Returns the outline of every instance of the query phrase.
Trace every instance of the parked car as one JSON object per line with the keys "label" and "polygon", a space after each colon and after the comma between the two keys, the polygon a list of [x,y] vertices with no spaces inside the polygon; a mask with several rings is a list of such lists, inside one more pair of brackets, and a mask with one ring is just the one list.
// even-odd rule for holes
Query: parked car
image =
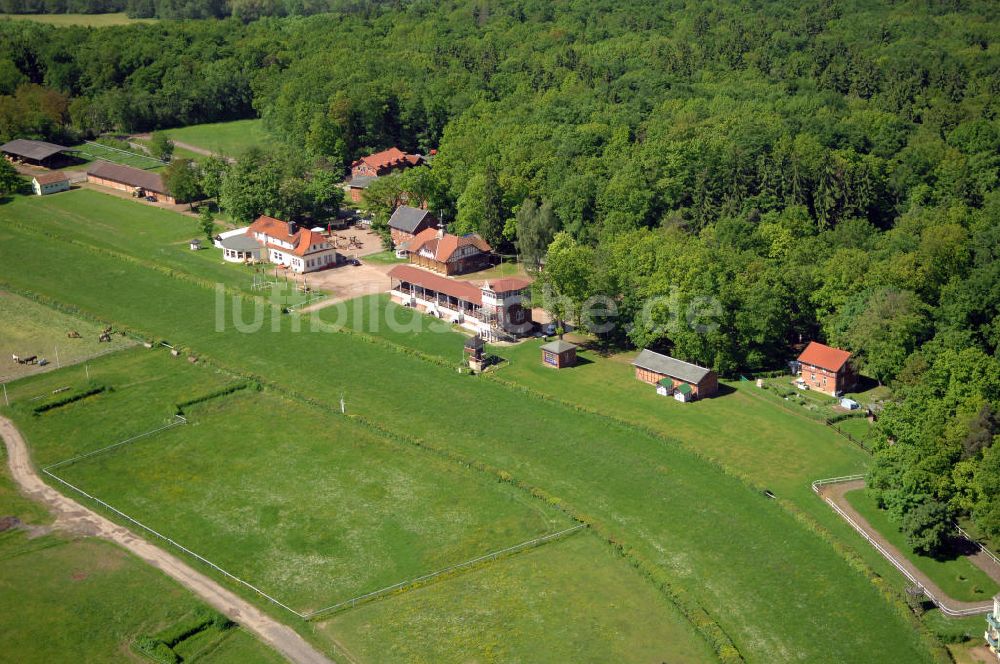
{"label": "parked car", "polygon": [[357,258],[353,258],[349,261],[352,266],[361,266],[362,262]]}
{"label": "parked car", "polygon": [[145,197],[145,200],[149,202],[157,202],[157,198],[155,196],[149,195]]}
{"label": "parked car", "polygon": [[543,326],[543,333],[547,336],[552,336],[556,334],[557,328],[556,323],[550,323]]}

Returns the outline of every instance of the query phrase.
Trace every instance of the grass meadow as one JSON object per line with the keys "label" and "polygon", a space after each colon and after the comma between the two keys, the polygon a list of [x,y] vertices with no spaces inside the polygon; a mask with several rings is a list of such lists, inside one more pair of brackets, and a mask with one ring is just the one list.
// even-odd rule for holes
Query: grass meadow
{"label": "grass meadow", "polygon": [[[169,578],[110,543],[99,540],[74,538],[49,531],[50,516],[41,506],[21,496],[9,477],[4,449],[0,445],[0,515],[17,516],[27,527],[0,533],[0,606],[18,608],[0,612],[0,640],[4,656],[25,664],[82,661],[100,663],[147,661],[130,649],[129,644],[140,636],[150,635],[180,623],[204,605]],[[214,663],[278,664],[282,658],[240,628],[203,634],[197,643],[182,642],[184,653],[199,654],[197,662]]]}
{"label": "grass meadow", "polygon": [[135,23],[153,23],[157,19],[134,19],[129,17],[123,12],[116,13],[86,14],[60,13],[56,14],[0,14],[0,20],[31,21],[53,25],[58,27],[69,26],[100,27],[123,25]]}
{"label": "grass meadow", "polygon": [[[39,365],[19,365],[13,362],[11,355],[27,356],[36,355],[51,362],[50,368],[56,368],[57,352],[59,363],[70,364],[100,353],[129,346],[135,342],[120,336],[113,336],[110,343],[98,342],[101,326],[55,311],[30,300],[0,291],[0,310],[3,314],[0,318],[0,382],[27,375],[43,370]],[[66,335],[72,331],[78,332],[82,338],[70,338]]]}
{"label": "grass meadow", "polygon": [[[627,379],[594,376],[569,388],[570,371],[535,379],[533,392],[454,372],[453,364],[440,365],[343,333],[309,332],[309,317],[301,319],[302,331],[292,329],[297,318],[265,312],[260,331],[241,334],[229,321],[219,327],[213,291],[131,263],[119,263],[61,240],[46,247],[46,263],[28,259],[35,234],[6,221],[6,210],[0,206],[0,261],[3,280],[77,306],[82,312],[177,341],[234,370],[259,376],[282,391],[303,393],[332,406],[344,393],[349,411],[451,455],[504,471],[524,484],[540,488],[571,513],[582,515],[665,581],[682,600],[691,619],[715,621],[748,661],[872,661],[931,661],[931,653],[909,623],[823,539],[776,502],[719,469],[713,459],[734,468],[794,502],[809,491],[807,478],[815,469],[828,476],[863,468],[865,462],[820,425],[797,427],[798,420],[737,390],[718,399],[665,410],[671,434],[667,440],[597,414],[557,403],[536,393],[576,394],[584,404],[628,404],[638,393],[614,394]],[[816,520],[831,529],[845,528],[816,504]],[[648,423],[637,405],[615,415]],[[73,268],[63,271],[47,270],[52,263]],[[627,377],[631,369],[623,361],[618,369]],[[515,358],[506,373],[523,365]]]}
{"label": "grass meadow", "polygon": [[502,561],[407,593],[388,601],[375,602],[335,616],[318,628],[341,636],[346,646],[365,662],[432,662],[455,661],[455,653],[463,653],[465,662],[512,661],[584,662],[669,662],[677,664],[710,661],[713,655],[706,644],[693,640],[669,618],[672,609],[663,596],[626,566],[588,531]]}
{"label": "grass meadow", "polygon": [[237,158],[249,149],[256,147],[262,148],[274,145],[278,141],[265,130],[262,119],[247,119],[217,123],[210,123],[163,130],[172,140],[192,145],[215,153]]}
{"label": "grass meadow", "polygon": [[190,275],[195,278],[251,293],[263,294],[277,304],[290,305],[304,301],[306,297],[296,292],[294,284],[266,269],[260,274],[277,284],[274,290],[256,291],[251,290],[254,272],[247,266],[225,262],[219,249],[209,247],[193,252],[189,247],[190,240],[197,236],[205,242],[196,219],[167,210],[87,189],[76,190],[43,197],[19,196],[0,207],[0,218],[12,220],[48,237],[60,236],[89,247],[121,253],[136,260]]}
{"label": "grass meadow", "polygon": [[[570,526],[566,517],[506,485],[485,481],[454,464],[377,436],[346,418],[267,393],[243,392],[192,407],[186,411],[190,423],[55,470],[57,475],[172,538],[301,612],[311,611]],[[77,408],[43,414],[46,437],[117,410],[118,405],[111,400],[80,402]],[[39,427],[25,423],[27,431],[38,432]]]}

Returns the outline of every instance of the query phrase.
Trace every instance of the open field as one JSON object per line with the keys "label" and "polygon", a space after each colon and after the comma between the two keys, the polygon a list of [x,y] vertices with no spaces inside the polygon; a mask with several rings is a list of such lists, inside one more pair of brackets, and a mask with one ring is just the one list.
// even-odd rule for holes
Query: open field
{"label": "open field", "polygon": [[917,554],[908,544],[905,536],[884,510],[879,509],[875,499],[864,490],[856,490],[844,494],[847,501],[884,537],[953,599],[964,601],[987,601],[1000,591],[1000,586],[985,572],[964,557],[941,560]]}
{"label": "open field", "polygon": [[[126,347],[135,342],[118,335],[113,336],[110,343],[98,342],[101,326],[58,312],[21,297],[0,291],[0,343],[0,382],[42,371],[46,368],[35,365],[19,365],[12,362],[11,355],[16,354],[23,357],[33,355],[47,359],[51,364],[48,368],[56,368],[56,352],[61,363],[71,364],[96,354]],[[72,331],[80,332],[81,338],[70,338],[66,335]]]}
{"label": "open field", "polygon": [[[49,516],[40,506],[20,496],[9,477],[5,455],[0,444],[0,515],[16,515],[29,528],[0,533],[0,605],[18,609],[0,612],[0,635],[4,653],[25,664],[76,661],[98,662],[147,661],[128,647],[134,639],[171,628],[204,606],[167,577],[106,542],[47,532]],[[279,663],[282,658],[241,629],[217,630],[202,631],[195,640],[181,642],[178,649],[184,652],[204,652],[201,662]]]}
{"label": "open field", "polygon": [[260,118],[225,122],[194,125],[163,130],[173,141],[185,143],[216,153],[232,157],[237,157],[252,147],[266,147],[275,144],[277,140],[266,131]]}
{"label": "open field", "polygon": [[664,619],[672,611],[664,598],[613,555],[591,534],[585,532],[493,565],[419,589],[393,599],[369,604],[333,617],[318,629],[342,634],[347,647],[367,662],[456,662],[455,653],[466,654],[462,661],[635,662],[702,662],[712,658],[707,645],[691,642],[673,621]]}
{"label": "open field", "polygon": [[[317,555],[293,555],[279,548],[314,546],[337,539],[345,545],[344,570],[326,570],[317,577],[337,583],[371,571],[390,543],[398,561],[420,560],[415,530],[421,520],[444,527],[427,563],[439,566],[455,553],[454,517],[489,503],[491,494],[508,496],[495,507],[520,514],[516,520],[484,514],[490,521],[469,534],[481,542],[491,529],[506,538],[518,519],[545,530],[567,524],[564,516],[510,488],[461,471],[459,466],[375,438],[343,418],[266,395],[242,393],[188,409],[192,424],[137,442],[123,449],[54,471],[221,563],[228,554],[227,568],[238,573],[260,560],[294,569],[293,583],[316,582]],[[661,595],[586,533],[474,569],[471,588],[461,574],[418,590],[421,605],[430,603],[423,618],[453,621],[454,601],[474,591],[480,598],[479,608],[464,616],[451,639],[442,641],[424,633],[419,648],[450,661],[496,652],[550,652],[575,659],[617,648],[625,661],[643,661],[643,653],[671,653],[671,661],[709,661],[711,652]],[[116,390],[21,421],[41,458],[94,450],[91,433],[102,420],[119,421],[124,412],[136,416],[135,430],[151,425],[179,394],[197,395],[224,385],[224,378],[207,368],[173,360],[165,352],[137,349],[98,360],[93,372]],[[320,641],[350,636],[350,645],[372,653],[414,652],[415,634],[401,630],[368,641],[370,626],[353,629],[340,613],[333,620],[314,623]],[[66,368],[58,375],[37,376],[16,384],[14,413],[33,403],[30,396],[53,385],[80,382],[77,368]],[[297,421],[310,420],[312,427],[290,442],[270,425],[279,410]],[[409,615],[404,596],[377,601],[376,613],[390,612],[393,620],[402,621]],[[309,483],[305,466],[336,469],[319,483]],[[333,524],[359,521],[375,521],[357,532],[334,528]],[[349,434],[332,443],[329,430],[347,425]],[[494,644],[474,636],[499,628]],[[295,520],[301,506],[309,506],[308,524]],[[513,639],[509,626],[519,620],[524,636]],[[417,500],[420,514],[406,515],[406,502]],[[551,630],[543,648],[538,650],[539,629]],[[461,497],[446,489],[458,486],[469,488]],[[95,490],[88,477],[112,486]],[[418,462],[418,467],[401,467],[407,458]],[[231,477],[214,471],[232,466]],[[239,453],[222,441],[238,441]],[[110,425],[121,436],[129,432]]]}
{"label": "open field", "polygon": [[[201,236],[197,220],[180,214],[88,189],[79,189],[54,196],[38,197],[19,196],[0,208],[0,217],[28,226],[39,233],[69,239],[97,249],[118,252],[141,262],[176,270],[202,280],[261,295],[278,305],[291,305],[304,301],[308,296],[296,292],[294,283],[264,266],[259,274],[276,284],[275,288],[252,292],[253,270],[247,266],[225,262],[220,251],[212,246],[193,252],[189,247],[190,239]],[[124,261],[112,261],[112,265],[124,267]]]}
{"label": "open field", "polygon": [[[650,395],[660,404],[675,406],[668,423],[674,442],[488,379],[457,375],[452,365],[442,366],[347,335],[293,331],[294,320],[266,312],[259,332],[240,334],[228,323],[218,328],[212,289],[133,264],[115,265],[119,278],[104,277],[110,258],[61,241],[46,248],[48,261],[75,265],[73,274],[49,270],[28,258],[35,234],[6,222],[0,209],[0,256],[6,281],[75,304],[83,311],[184,343],[220,363],[256,375],[287,391],[307,388],[312,397],[333,405],[344,391],[350,411],[451,454],[503,470],[527,485],[539,487],[573,513],[585,515],[598,531],[622,543],[633,560],[656,572],[683,599],[689,617],[719,624],[749,661],[804,660],[870,661],[873,652],[883,661],[929,661],[931,656],[921,638],[864,576],[858,573],[822,539],[776,503],[703,458],[727,458],[727,466],[746,465],[742,472],[797,502],[810,491],[800,477],[821,466],[830,475],[862,469],[866,460],[820,425],[796,426],[798,419],[763,405],[741,389],[701,404],[679,404]],[[622,418],[643,411],[634,391],[617,396],[619,382],[594,376],[572,388],[553,383],[549,389],[575,393],[582,402],[629,405]],[[732,411],[714,412],[732,398]],[[622,375],[629,376],[630,368],[622,362]]]}
{"label": "open field", "polygon": [[136,19],[130,18],[123,12],[116,13],[94,14],[0,14],[0,20],[32,21],[57,26],[75,26],[100,27],[138,23],[154,23],[157,19]]}
{"label": "open field", "polygon": [[[197,552],[301,612],[311,611],[570,526],[564,515],[530,501],[511,488],[483,481],[446,461],[426,458],[417,450],[388,442],[346,419],[264,393],[242,393],[189,408],[189,424],[58,469],[52,472]],[[60,429],[73,428],[79,411],[90,410],[87,420],[119,409],[113,398],[42,416],[39,420],[66,419],[60,423],[22,423],[32,438],[43,438]],[[274,420],[278,413],[296,426],[286,435]]]}
{"label": "open field", "polygon": [[70,147],[70,150],[83,162],[66,168],[70,170],[84,170],[83,167],[93,162],[101,160],[145,170],[156,171],[162,170],[166,165],[159,160],[133,150],[124,150],[111,147],[95,142],[89,142]]}

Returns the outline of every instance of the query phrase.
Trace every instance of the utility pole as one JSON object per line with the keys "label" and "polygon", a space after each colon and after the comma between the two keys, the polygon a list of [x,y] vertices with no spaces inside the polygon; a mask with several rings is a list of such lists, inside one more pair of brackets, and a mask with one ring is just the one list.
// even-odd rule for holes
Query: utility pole
{"label": "utility pole", "polygon": [[345,402],[344,395],[342,392],[340,399],[340,404],[341,412],[342,414],[346,414],[346,407]]}
{"label": "utility pole", "polygon": [[58,347],[56,347],[55,350],[57,369],[61,368],[60,362],[59,358]]}
{"label": "utility pole", "polygon": [[5,401],[5,405],[9,406],[9,401],[6,388],[6,384],[4,382],[3,387],[4,397]]}
{"label": "utility pole", "polygon": [[90,378],[89,373],[89,365],[85,364],[86,379],[89,383]]}

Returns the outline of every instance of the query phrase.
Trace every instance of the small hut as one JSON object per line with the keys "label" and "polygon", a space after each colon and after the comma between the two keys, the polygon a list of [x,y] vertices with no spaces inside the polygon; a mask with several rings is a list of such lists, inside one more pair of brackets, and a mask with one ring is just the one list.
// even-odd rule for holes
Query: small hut
{"label": "small hut", "polygon": [[483,366],[483,359],[485,343],[483,339],[477,335],[468,339],[464,345],[464,352],[468,360],[470,368],[477,371],[481,371]]}
{"label": "small hut", "polygon": [[541,357],[543,365],[557,369],[573,366],[576,361],[577,345],[561,340],[557,340],[545,344],[540,347],[542,355]]}
{"label": "small hut", "polygon": [[197,238],[190,240],[189,246],[191,251],[197,251],[201,249],[201,240]]}

